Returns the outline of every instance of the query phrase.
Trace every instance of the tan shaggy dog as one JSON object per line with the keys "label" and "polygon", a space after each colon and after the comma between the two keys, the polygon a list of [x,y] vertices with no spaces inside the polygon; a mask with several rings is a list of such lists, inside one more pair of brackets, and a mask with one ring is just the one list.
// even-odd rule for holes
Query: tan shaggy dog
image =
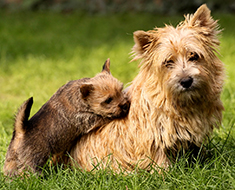
{"label": "tan shaggy dog", "polygon": [[211,134],[214,127],[218,127],[221,123],[222,117],[223,105],[220,98],[224,80],[224,65],[216,55],[216,49],[220,43],[217,37],[219,32],[217,21],[213,20],[206,5],[202,5],[193,15],[187,15],[184,21],[179,24],[176,28],[167,25],[163,28],[156,28],[148,32],[140,31],[134,32],[134,38],[135,44],[133,48],[134,56],[134,60],[141,59],[142,61],[139,73],[133,81],[128,90],[128,95],[131,100],[131,105],[128,116],[121,120],[117,120],[113,121],[102,128],[85,135],[80,139],[70,152],[71,156],[79,167],[89,170],[93,169],[94,165],[101,164],[97,167],[109,166],[115,170],[124,169],[130,171],[136,167],[148,170],[153,163],[165,168],[170,164],[169,157],[170,154],[174,156],[182,149],[186,151],[192,147],[200,147]]}

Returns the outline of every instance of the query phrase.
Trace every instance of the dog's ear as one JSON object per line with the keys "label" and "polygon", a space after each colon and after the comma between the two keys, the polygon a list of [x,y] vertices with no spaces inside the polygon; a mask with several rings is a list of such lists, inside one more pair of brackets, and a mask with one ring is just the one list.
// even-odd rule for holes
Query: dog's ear
{"label": "dog's ear", "polygon": [[194,14],[195,15],[191,15],[191,17],[189,21],[189,25],[194,26],[202,27],[206,27],[211,24],[212,21],[214,21],[211,17],[211,12],[207,6],[206,4],[202,4],[204,5],[200,6]]}
{"label": "dog's ear", "polygon": [[217,32],[218,26],[217,21],[212,18],[211,16],[211,12],[209,8],[208,8],[206,4],[202,4],[193,15],[187,15],[185,16],[185,20],[183,24],[189,27],[195,27],[199,28],[203,31],[205,32],[207,31],[208,33],[214,31],[212,30],[216,30]]}
{"label": "dog's ear", "polygon": [[82,84],[80,87],[80,91],[82,95],[83,100],[84,99],[87,98],[94,89],[94,86],[91,84]]}
{"label": "dog's ear", "polygon": [[135,44],[133,48],[133,51],[138,58],[134,58],[137,59],[139,58],[138,55],[140,56],[141,55],[145,52],[148,46],[149,46],[153,39],[153,35],[151,33],[143,31],[135,31],[134,34],[134,40]]}
{"label": "dog's ear", "polygon": [[106,72],[110,74],[111,74],[110,71],[110,59],[108,58],[105,62],[103,66],[102,72]]}
{"label": "dog's ear", "polygon": [[211,16],[211,12],[209,8],[208,8],[206,4],[204,4],[198,8],[196,12],[192,15],[186,15],[185,17],[185,21],[181,23],[178,27],[185,27],[195,29],[198,33],[202,37],[203,41],[206,41],[206,43],[211,45],[212,46],[216,47],[219,45],[219,41],[217,37],[217,35],[222,31],[218,29],[220,28],[219,27],[216,19],[215,21]]}

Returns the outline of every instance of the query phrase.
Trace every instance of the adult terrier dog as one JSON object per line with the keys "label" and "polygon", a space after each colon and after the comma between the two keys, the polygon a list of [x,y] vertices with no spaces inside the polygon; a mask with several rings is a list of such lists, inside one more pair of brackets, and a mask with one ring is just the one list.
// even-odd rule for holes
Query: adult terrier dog
{"label": "adult terrier dog", "polygon": [[21,174],[25,169],[34,172],[40,171],[47,161],[50,155],[56,157],[68,150],[78,136],[100,127],[114,119],[120,118],[126,116],[129,110],[130,104],[124,93],[122,92],[123,86],[119,81],[110,74],[110,63],[108,58],[103,67],[103,71],[92,78],[85,78],[78,80],[70,81],[59,89],[42,107],[29,121],[28,119],[33,102],[33,98],[28,99],[20,108],[15,120],[15,126],[12,139],[7,152],[4,168],[4,173],[7,175],[16,175]]}
{"label": "adult terrier dog", "polygon": [[186,151],[192,147],[200,147],[212,133],[214,127],[218,127],[221,123],[222,117],[223,105],[220,98],[224,80],[224,65],[216,55],[216,49],[220,43],[217,37],[220,31],[218,27],[217,21],[213,20],[206,5],[202,5],[193,15],[187,15],[184,21],[179,24],[176,28],[167,25],[163,28],[156,28],[147,32],[141,31],[134,32],[134,38],[135,44],[133,48],[134,56],[134,60],[141,59],[142,61],[139,73],[133,81],[127,93],[131,100],[131,105],[128,116],[120,120],[116,120],[111,122],[104,127],[96,131],[84,135],[71,150],[70,153],[76,164],[85,169],[90,170],[96,165],[102,167],[108,165],[115,170],[120,168],[128,170],[133,170],[136,166],[143,169],[148,169],[152,163],[162,167],[167,167],[170,163],[169,154],[175,156],[182,149]]}

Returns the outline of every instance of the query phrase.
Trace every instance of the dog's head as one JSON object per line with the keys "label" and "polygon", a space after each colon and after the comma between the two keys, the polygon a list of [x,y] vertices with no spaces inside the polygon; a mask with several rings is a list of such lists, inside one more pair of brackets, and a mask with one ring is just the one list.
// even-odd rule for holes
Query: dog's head
{"label": "dog's head", "polygon": [[141,72],[146,72],[146,77],[148,77],[148,88],[154,89],[156,93],[161,93],[163,98],[164,98],[176,107],[183,107],[186,105],[196,106],[194,105],[210,101],[215,101],[219,99],[223,84],[224,74],[224,68],[223,64],[216,55],[216,49],[219,44],[218,35],[220,31],[217,22],[211,18],[210,11],[206,5],[202,5],[194,14],[185,16],[185,21],[181,22],[176,28],[172,26],[167,26],[146,32],[142,31],[136,31],[134,34],[134,38],[135,44],[133,48],[134,56],[134,60],[141,58],[143,60],[141,68]]}
{"label": "dog's head", "polygon": [[98,74],[90,80],[87,84],[83,84],[80,89],[82,96],[83,99],[89,104],[90,108],[94,113],[103,116],[101,117],[116,118],[123,117],[127,115],[129,110],[130,104],[130,103],[126,95],[123,91],[123,84],[111,75],[110,70],[110,63],[109,58],[104,64],[102,72]]}

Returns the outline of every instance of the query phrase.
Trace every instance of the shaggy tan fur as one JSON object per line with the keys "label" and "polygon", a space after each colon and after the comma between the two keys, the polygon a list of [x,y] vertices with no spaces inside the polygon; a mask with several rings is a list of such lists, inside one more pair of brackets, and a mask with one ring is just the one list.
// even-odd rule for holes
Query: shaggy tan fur
{"label": "shaggy tan fur", "polygon": [[148,170],[150,166],[153,162],[159,166],[166,167],[170,164],[168,157],[169,151],[174,157],[180,149],[187,151],[191,145],[198,147],[211,135],[214,127],[218,127],[221,123],[222,117],[223,105],[220,98],[224,80],[224,66],[215,53],[219,43],[217,36],[219,32],[217,22],[211,18],[210,11],[206,5],[202,5],[193,15],[187,15],[184,22],[182,22],[175,28],[167,25],[163,28],[156,28],[148,32],[140,31],[134,32],[134,38],[135,44],[133,48],[134,56],[134,60],[141,59],[142,61],[139,73],[133,81],[128,91],[128,95],[131,99],[131,105],[128,117],[121,120],[117,120],[113,121],[101,129],[90,133],[83,136],[71,150],[71,156],[79,167],[90,170],[99,163],[99,167],[105,167],[108,165],[115,170],[124,169],[131,171],[137,166],[140,168]]}

